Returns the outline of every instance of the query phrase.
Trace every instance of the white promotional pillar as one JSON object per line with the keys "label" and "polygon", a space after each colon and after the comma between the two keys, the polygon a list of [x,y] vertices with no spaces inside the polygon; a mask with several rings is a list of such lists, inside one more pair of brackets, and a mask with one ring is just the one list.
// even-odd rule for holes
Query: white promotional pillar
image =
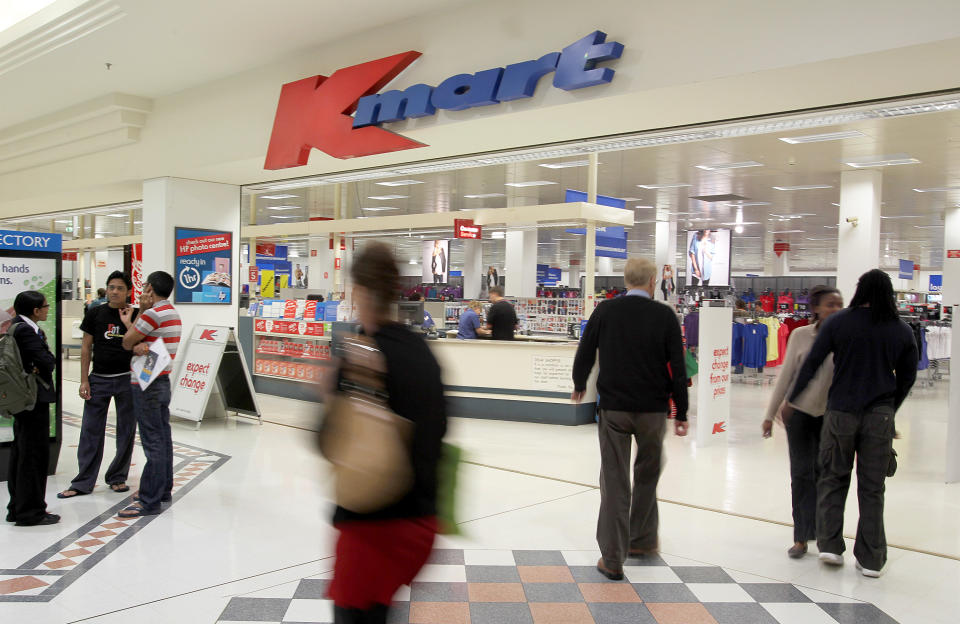
{"label": "white promotional pillar", "polygon": [[732,322],[732,309],[727,307],[703,307],[699,314],[699,340],[698,363],[696,442],[698,446],[703,446],[721,441],[725,443],[727,439],[726,433],[730,417],[730,389]]}
{"label": "white promotional pillar", "polygon": [[859,277],[864,273],[879,266],[881,209],[882,173],[876,170],[856,170],[841,172],[841,190],[839,219],[837,288],[841,291],[845,301],[850,301],[854,295]]}
{"label": "white promotional pillar", "polygon": [[506,244],[506,249],[504,273],[506,278],[505,285],[505,295],[517,297],[531,298],[536,296],[537,234],[537,230],[515,230],[506,232],[505,238]]}
{"label": "white promotional pillar", "polygon": [[333,291],[334,259],[334,252],[332,248],[330,235],[310,238],[308,245],[308,255],[307,264],[308,270],[307,274],[309,289],[321,291],[326,298],[326,293]]}
{"label": "white promotional pillar", "polygon": [[474,299],[479,298],[481,292],[483,279],[485,275],[482,262],[482,241],[465,239],[463,242],[464,265],[463,263],[463,299]]}
{"label": "white promotional pillar", "polygon": [[242,278],[239,274],[240,242],[240,190],[238,186],[166,177],[147,180],[143,185],[143,230],[146,234],[143,241],[143,266],[145,278],[156,269],[173,273],[175,262],[175,227],[183,227],[227,231],[233,233],[231,262],[232,292],[231,304],[175,304],[183,322],[185,335],[189,335],[193,325],[198,323],[210,325],[237,326],[239,287]]}
{"label": "white promotional pillar", "polygon": [[[942,301],[943,306],[952,306],[952,315],[954,319],[960,311],[960,257],[949,257],[960,255],[960,206],[947,208],[945,216],[943,276]],[[949,387],[946,462],[946,483],[960,482],[960,374],[951,374]],[[960,332],[952,332],[951,362],[960,360]]]}

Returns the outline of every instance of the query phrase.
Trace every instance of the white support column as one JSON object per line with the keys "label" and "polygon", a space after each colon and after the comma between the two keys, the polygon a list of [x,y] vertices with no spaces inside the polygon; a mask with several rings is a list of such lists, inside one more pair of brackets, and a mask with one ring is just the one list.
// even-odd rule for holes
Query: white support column
{"label": "white support column", "polygon": [[578,264],[577,266],[571,266],[569,270],[568,277],[568,284],[567,284],[569,288],[580,288],[581,268]]}
{"label": "white support column", "polygon": [[[960,374],[950,374],[950,380],[947,417],[946,483],[960,483]],[[952,306],[953,318],[960,312],[960,258],[952,258],[944,257],[943,272],[942,302],[944,306]],[[948,250],[960,250],[960,207],[951,207],[946,209],[944,235],[944,254],[947,255]],[[960,357],[960,334],[952,331],[951,362],[957,362]]]}
{"label": "white support column", "polygon": [[505,267],[504,272],[506,277],[505,288],[505,295],[517,297],[531,298],[536,296],[536,272],[538,240],[536,230],[516,230],[506,232],[505,238],[506,242]]}
{"label": "white support column", "polygon": [[482,240],[463,240],[464,247],[463,251],[464,255],[463,274],[463,295],[464,299],[472,299],[479,298],[482,288],[482,282],[485,275],[482,262]]}
{"label": "white support column", "polygon": [[175,226],[228,231],[233,233],[233,246],[231,259],[232,287],[231,304],[194,304],[177,306],[184,326],[184,334],[189,335],[193,325],[199,323],[234,327],[237,321],[240,277],[239,273],[240,229],[240,190],[238,186],[166,177],[146,180],[143,185],[143,231],[149,233],[143,240],[143,264],[145,277],[155,270],[173,272],[175,265]]}
{"label": "white support column", "polygon": [[583,298],[583,313],[585,318],[589,318],[594,309],[595,289],[596,263],[596,222],[591,220],[586,223],[585,234],[586,243],[585,248],[585,273],[584,286],[582,294]]}
{"label": "white support column", "polygon": [[334,252],[331,246],[329,236],[310,238],[308,242],[308,251],[309,257],[307,261],[309,289],[319,291],[326,298],[333,289]]}
{"label": "white support column", "polygon": [[859,277],[864,273],[879,266],[879,254],[880,242],[882,174],[876,170],[856,170],[841,172],[841,190],[838,247],[838,269],[837,286],[846,301],[850,301],[854,294]]}

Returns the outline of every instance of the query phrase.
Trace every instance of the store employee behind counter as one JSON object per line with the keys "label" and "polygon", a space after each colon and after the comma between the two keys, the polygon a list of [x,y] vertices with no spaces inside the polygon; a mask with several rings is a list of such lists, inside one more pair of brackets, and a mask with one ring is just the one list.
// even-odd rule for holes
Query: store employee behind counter
{"label": "store employee behind counter", "polygon": [[513,340],[518,320],[513,306],[503,298],[503,288],[499,286],[492,286],[489,291],[490,300],[493,304],[487,314],[487,329],[490,330],[491,336],[494,340]]}

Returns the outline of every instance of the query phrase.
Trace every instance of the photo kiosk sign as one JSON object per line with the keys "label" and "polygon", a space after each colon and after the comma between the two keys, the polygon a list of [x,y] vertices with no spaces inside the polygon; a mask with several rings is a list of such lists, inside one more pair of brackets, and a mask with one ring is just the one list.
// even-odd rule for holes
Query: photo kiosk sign
{"label": "photo kiosk sign", "polygon": [[[17,294],[28,289],[42,292],[50,306],[47,320],[38,323],[46,337],[50,349],[55,355],[61,352],[60,322],[62,313],[60,289],[62,254],[62,242],[60,234],[0,230],[0,331],[6,333],[15,314],[13,304]],[[62,439],[62,420],[60,395],[61,371],[59,366],[54,373],[55,386],[58,391],[58,400],[50,405],[49,426],[50,461],[48,467],[49,475],[55,472]],[[13,438],[12,419],[0,417],[0,480],[6,480],[9,461],[10,443]]]}
{"label": "photo kiosk sign", "polygon": [[232,232],[176,227],[175,232],[175,303],[231,304],[232,299]]}
{"label": "photo kiosk sign", "polygon": [[223,412],[232,412],[259,419],[261,415],[256,399],[252,379],[232,327],[195,325],[189,340],[178,355],[177,371],[172,387],[170,415],[197,422],[197,429],[207,410],[210,397],[215,386],[220,396]]}

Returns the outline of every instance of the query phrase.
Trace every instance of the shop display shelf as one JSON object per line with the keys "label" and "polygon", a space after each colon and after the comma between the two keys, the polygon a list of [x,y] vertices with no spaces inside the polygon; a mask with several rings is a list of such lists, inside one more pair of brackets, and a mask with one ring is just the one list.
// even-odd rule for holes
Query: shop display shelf
{"label": "shop display shelf", "polygon": [[319,380],[310,380],[300,379],[289,377],[277,375],[258,373],[254,373],[254,376],[276,379],[314,385],[318,385],[322,382]]}
{"label": "shop display shelf", "polygon": [[270,351],[257,350],[255,354],[267,356],[286,357],[304,360],[323,362],[332,360],[330,357],[318,357],[299,355]]}
{"label": "shop display shelf", "polygon": [[331,340],[331,336],[317,336],[294,334],[282,333],[274,332],[254,331],[254,335],[263,336],[280,337],[282,338],[299,339],[317,341],[323,341],[327,342]]}

